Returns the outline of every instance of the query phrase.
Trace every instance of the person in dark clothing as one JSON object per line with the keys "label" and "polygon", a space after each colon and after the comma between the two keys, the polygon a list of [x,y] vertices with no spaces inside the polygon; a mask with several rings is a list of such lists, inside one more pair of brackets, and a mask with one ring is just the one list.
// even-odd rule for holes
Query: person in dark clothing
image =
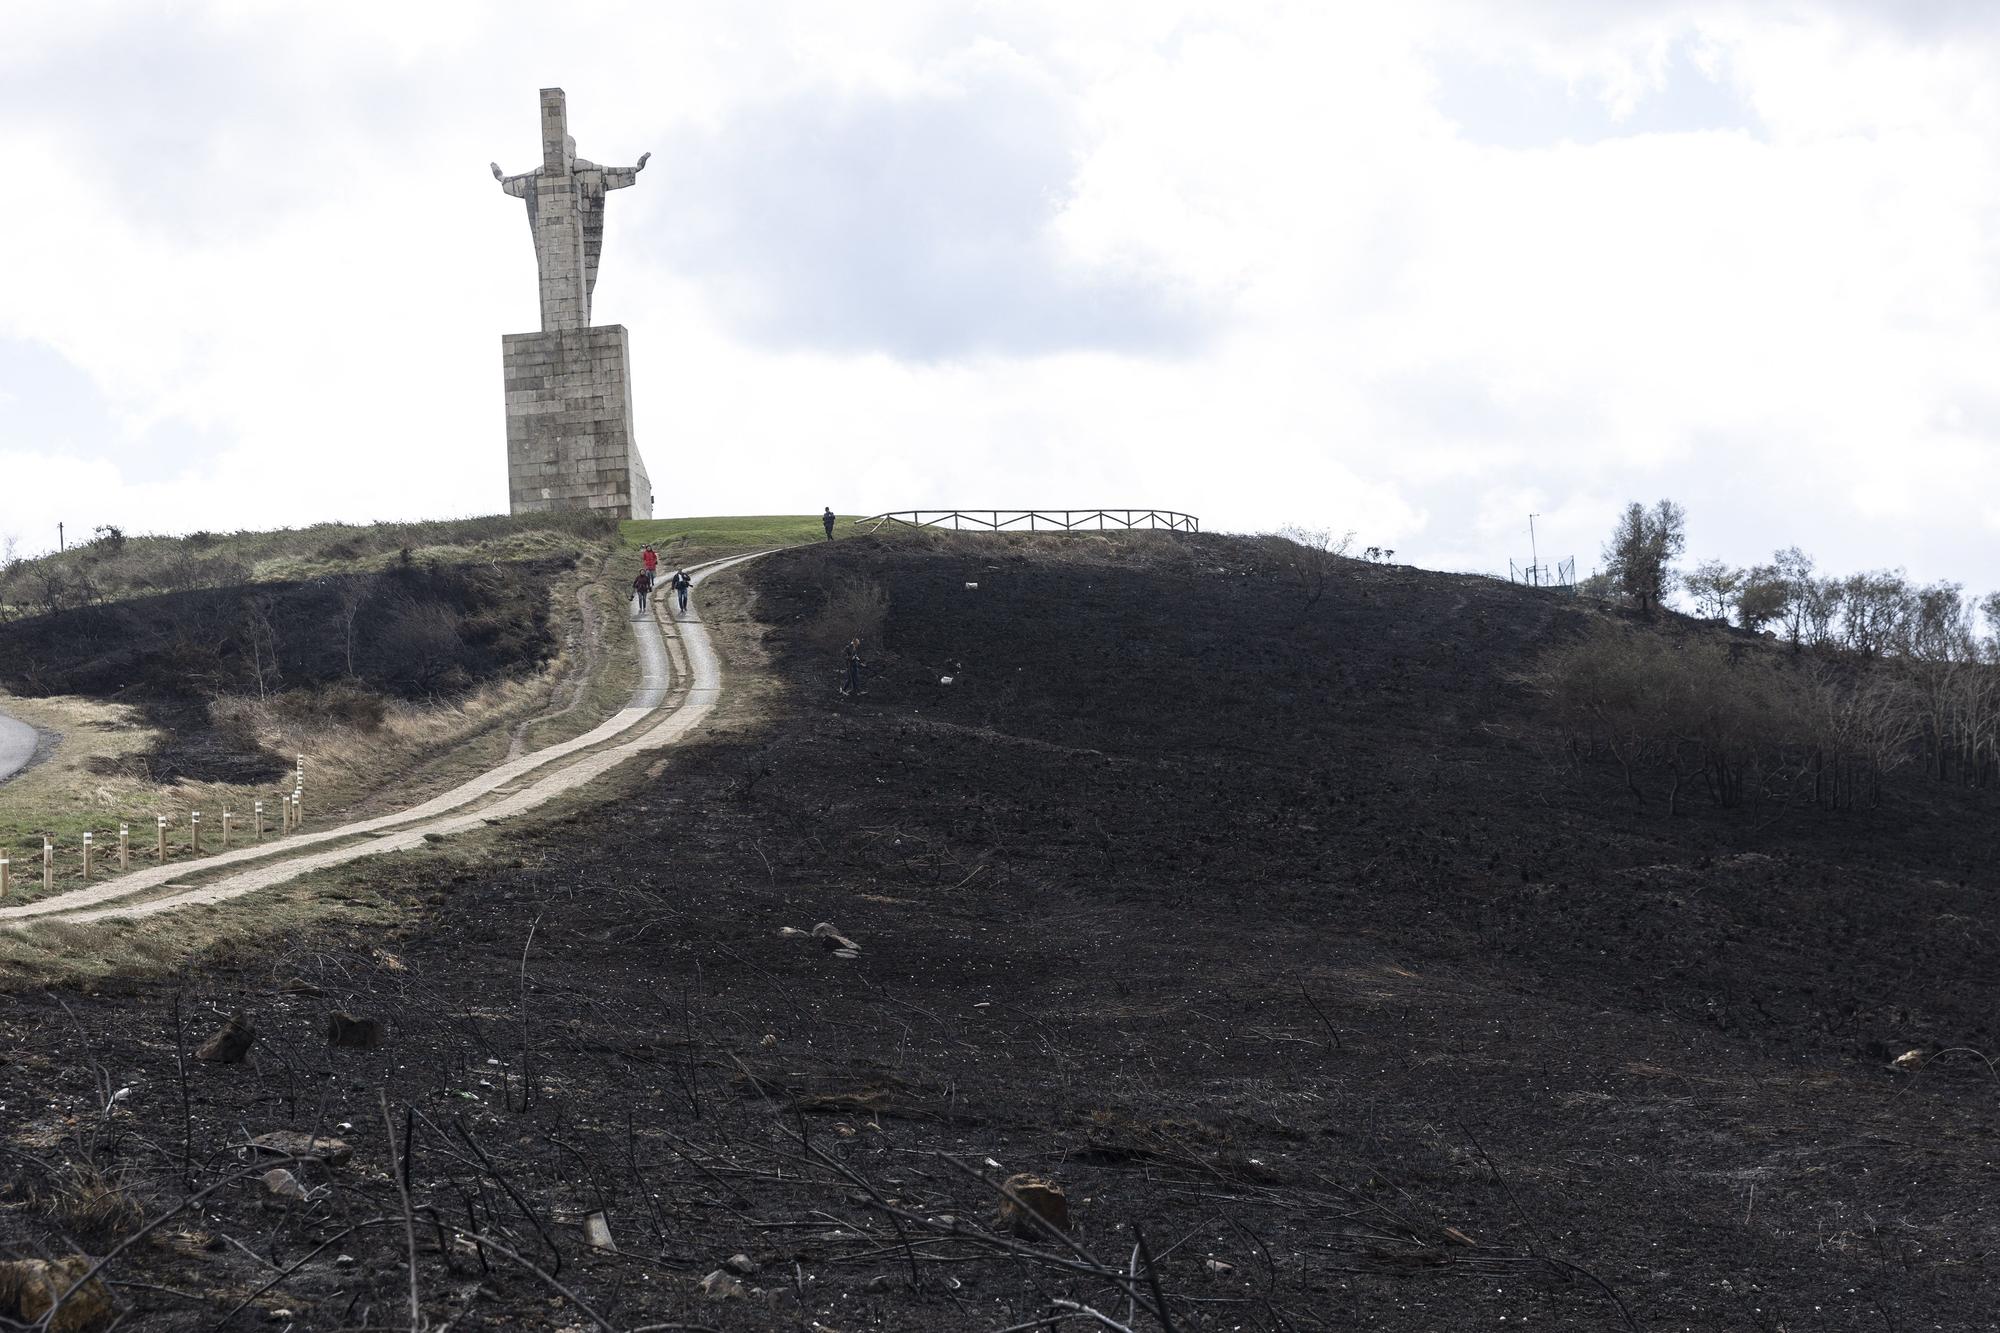
{"label": "person in dark clothing", "polygon": [[649,596],[653,588],[652,574],[642,569],[633,582],[633,590],[636,598],[638,611],[644,613],[647,608]]}
{"label": "person in dark clothing", "polygon": [[680,613],[684,615],[687,611],[689,591],[692,585],[692,577],[682,568],[672,576],[671,586],[678,597],[678,606]]}
{"label": "person in dark clothing", "polygon": [[846,677],[841,692],[844,696],[855,696],[861,694],[861,673],[866,665],[862,658],[862,640],[858,637],[851,639],[846,649],[847,661]]}
{"label": "person in dark clothing", "polygon": [[822,519],[827,541],[832,539],[836,518],[834,513],[829,506],[823,514]]}

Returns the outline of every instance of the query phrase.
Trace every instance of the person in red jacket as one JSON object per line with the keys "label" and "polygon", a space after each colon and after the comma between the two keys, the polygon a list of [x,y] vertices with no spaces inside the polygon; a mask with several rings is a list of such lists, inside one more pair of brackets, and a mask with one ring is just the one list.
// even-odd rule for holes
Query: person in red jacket
{"label": "person in red jacket", "polygon": [[647,544],[642,550],[642,563],[647,574],[657,579],[657,569],[659,562],[659,558],[653,546]]}

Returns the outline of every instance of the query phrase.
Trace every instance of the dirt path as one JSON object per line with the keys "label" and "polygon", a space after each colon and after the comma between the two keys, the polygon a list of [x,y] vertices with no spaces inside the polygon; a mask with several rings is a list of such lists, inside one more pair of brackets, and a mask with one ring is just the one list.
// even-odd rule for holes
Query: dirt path
{"label": "dirt path", "polygon": [[510,761],[527,752],[527,734],[532,728],[568,715],[583,704],[591,682],[599,669],[602,657],[602,629],[587,586],[577,589],[577,607],[580,620],[579,647],[581,658],[554,692],[557,697],[566,695],[567,699],[551,710],[524,719],[511,728],[506,759]]}
{"label": "dirt path", "polygon": [[40,737],[34,728],[0,712],[0,783],[5,781],[27,766],[35,755]]}
{"label": "dirt path", "polygon": [[[398,813],[252,845],[216,855],[132,872],[108,882],[0,910],[0,927],[20,927],[46,921],[85,923],[115,917],[139,918],[192,905],[217,903],[364,857],[423,846],[428,839],[474,830],[526,811],[597,778],[632,757],[674,743],[703,722],[716,705],[723,679],[721,664],[695,604],[684,617],[669,617],[657,603],[653,615],[630,617],[642,667],[639,685],[625,708],[586,735],[512,759],[424,803]],[[196,886],[139,901],[126,901],[181,880],[249,862],[266,863]],[[698,584],[717,571],[756,557],[762,552],[711,562],[692,570]],[[580,753],[578,760],[524,784],[533,771]],[[605,744],[651,719],[655,723],[630,741]],[[663,718],[654,718],[673,699]]]}

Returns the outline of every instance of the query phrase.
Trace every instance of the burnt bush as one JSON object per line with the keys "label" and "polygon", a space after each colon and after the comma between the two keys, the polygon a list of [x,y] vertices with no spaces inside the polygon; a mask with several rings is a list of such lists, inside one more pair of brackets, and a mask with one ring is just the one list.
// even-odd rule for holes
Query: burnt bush
{"label": "burnt bush", "polygon": [[[462,690],[478,683],[537,666],[555,650],[548,626],[549,561],[475,567],[414,565],[325,579],[188,590],[24,619],[0,628],[0,681],[22,694],[73,694],[110,698],[180,698],[321,688],[344,680],[394,697],[421,698]],[[354,601],[352,672],[342,598]]]}
{"label": "burnt bush", "polygon": [[238,781],[269,766],[247,736],[216,734],[205,704],[220,695],[247,694],[280,700],[280,706],[365,727],[380,725],[382,696],[415,699],[450,697],[488,681],[538,668],[555,650],[549,623],[549,583],[562,560],[467,566],[412,564],[307,581],[190,589],[110,603],[78,606],[0,625],[0,683],[22,695],[72,694],[139,704],[151,722],[171,734],[156,759],[175,775]]}
{"label": "burnt bush", "polygon": [[317,688],[287,691],[279,696],[278,707],[281,716],[292,722],[335,724],[366,732],[378,731],[387,719],[387,704],[380,694],[345,682]]}
{"label": "burnt bush", "polygon": [[1840,663],[1786,659],[1756,646],[1693,633],[1677,638],[1603,626],[1585,638],[1545,651],[1520,678],[1548,699],[1568,733],[1570,754],[1581,767],[1600,762],[1615,770],[1626,789],[1641,802],[1664,787],[1666,813],[1677,814],[1689,791],[1701,791],[1721,806],[1799,800],[1836,810],[1880,802],[1882,776],[1909,761],[1914,731],[1899,683],[1873,671],[1842,669]]}

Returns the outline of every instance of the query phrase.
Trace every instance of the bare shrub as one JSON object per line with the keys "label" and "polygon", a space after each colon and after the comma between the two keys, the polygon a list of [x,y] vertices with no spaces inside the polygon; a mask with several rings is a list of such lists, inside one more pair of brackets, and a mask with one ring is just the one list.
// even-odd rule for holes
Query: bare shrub
{"label": "bare shrub", "polygon": [[1297,588],[1302,601],[1298,612],[1302,615],[1309,611],[1322,599],[1339,564],[1354,540],[1355,532],[1349,531],[1337,537],[1329,529],[1314,529],[1293,525],[1262,538],[1266,551],[1277,567]]}
{"label": "bare shrub", "polygon": [[1831,663],[1786,664],[1707,635],[1671,640],[1654,634],[1605,629],[1579,642],[1548,651],[1521,678],[1550,700],[1569,732],[1572,757],[1579,763],[1605,757],[1617,764],[1625,789],[1644,801],[1643,776],[1665,776],[1667,813],[1678,814],[1686,789],[1703,790],[1717,805],[1804,799],[1833,810],[1878,802],[1881,776],[1909,760],[1915,733],[1901,687],[1887,674],[1837,670]]}
{"label": "bare shrub", "polygon": [[802,638],[811,646],[826,651],[836,651],[853,638],[860,638],[867,644],[879,646],[890,603],[887,591],[874,580],[849,576],[824,589],[823,602],[802,627]]}
{"label": "bare shrub", "polygon": [[342,683],[313,689],[287,691],[277,697],[276,705],[279,716],[288,724],[311,726],[339,725],[368,733],[379,731],[387,720],[388,706],[382,696],[352,684]]}
{"label": "bare shrub", "polygon": [[465,675],[461,661],[465,643],[451,610],[437,603],[408,601],[394,609],[371,646],[378,665],[375,674],[389,683],[428,692],[452,688],[458,678]]}

